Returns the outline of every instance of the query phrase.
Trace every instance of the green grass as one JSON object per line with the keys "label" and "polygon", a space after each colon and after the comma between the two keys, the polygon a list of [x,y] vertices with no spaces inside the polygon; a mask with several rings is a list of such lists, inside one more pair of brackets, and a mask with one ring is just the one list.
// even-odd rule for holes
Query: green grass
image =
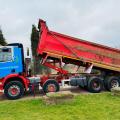
{"label": "green grass", "polygon": [[77,95],[73,101],[74,102],[63,103],[65,104],[53,105],[48,105],[48,106],[43,103],[41,99],[28,100],[6,101],[1,101],[0,104],[0,120],[120,120],[120,97],[113,96],[112,97],[110,93],[102,93],[100,94],[82,94],[78,96]]}

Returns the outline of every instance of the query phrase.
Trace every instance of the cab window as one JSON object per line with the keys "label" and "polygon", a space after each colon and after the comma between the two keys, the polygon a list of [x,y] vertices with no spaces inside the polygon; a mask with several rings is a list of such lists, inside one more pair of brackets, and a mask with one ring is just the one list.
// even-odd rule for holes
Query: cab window
{"label": "cab window", "polygon": [[0,48],[0,62],[5,62],[12,61],[12,49],[10,48]]}

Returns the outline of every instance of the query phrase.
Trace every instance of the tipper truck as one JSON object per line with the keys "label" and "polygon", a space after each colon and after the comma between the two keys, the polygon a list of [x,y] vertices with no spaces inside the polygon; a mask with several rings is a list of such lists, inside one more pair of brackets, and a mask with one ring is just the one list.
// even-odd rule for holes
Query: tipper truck
{"label": "tipper truck", "polygon": [[[26,90],[27,91],[31,89],[31,88],[34,84],[35,83],[42,87],[44,93],[51,92],[57,92],[60,90],[60,86],[65,84],[63,83],[67,82],[70,86],[79,86],[85,88],[89,91],[94,93],[98,93],[99,92],[104,88],[110,91],[112,87],[119,87],[120,83],[120,50],[102,45],[91,42],[76,38],[49,30],[47,26],[45,21],[40,19],[38,24],[39,34],[39,40],[38,45],[36,49],[36,51],[40,59],[41,64],[53,69],[57,71],[57,74],[51,74],[42,76],[40,79],[35,79],[35,77],[28,77],[26,73],[25,74],[24,56],[23,45],[19,43],[15,43],[9,44],[5,46],[0,47],[0,91],[3,92],[8,99],[17,99],[21,97],[22,97]],[[67,70],[63,69],[65,68],[62,66],[67,64],[73,64],[79,67],[82,66],[86,69],[83,73],[74,72],[76,73],[71,73]],[[91,71],[94,69],[95,70],[99,70],[99,72],[95,73]],[[32,81],[34,80],[35,82]]]}

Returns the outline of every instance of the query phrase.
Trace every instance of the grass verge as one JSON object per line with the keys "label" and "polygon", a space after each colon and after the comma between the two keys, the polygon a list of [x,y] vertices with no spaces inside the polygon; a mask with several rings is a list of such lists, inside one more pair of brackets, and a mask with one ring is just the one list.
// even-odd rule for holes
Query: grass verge
{"label": "grass verge", "polygon": [[24,100],[6,101],[1,101],[0,104],[0,120],[120,120],[120,97],[115,96],[111,96],[111,93],[102,93],[98,94],[82,94],[78,96],[75,96],[74,100],[71,102],[54,105],[45,105],[42,100],[43,99]]}

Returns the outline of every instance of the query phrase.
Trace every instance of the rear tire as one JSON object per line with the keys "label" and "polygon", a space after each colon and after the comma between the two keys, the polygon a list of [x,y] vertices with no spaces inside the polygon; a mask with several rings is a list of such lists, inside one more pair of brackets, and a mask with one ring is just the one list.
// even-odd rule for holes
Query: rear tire
{"label": "rear tire", "polygon": [[57,81],[53,80],[47,80],[43,85],[43,90],[45,93],[52,92],[58,92],[60,88],[60,87]]}
{"label": "rear tire", "polygon": [[105,88],[110,91],[111,91],[111,88],[118,87],[120,86],[120,81],[118,77],[112,76],[108,76],[110,77],[106,77],[105,82]]}
{"label": "rear tire", "polygon": [[10,82],[5,85],[4,92],[5,95],[8,99],[13,100],[18,99],[22,97],[24,93],[24,87],[22,83],[18,81],[12,81]]}
{"label": "rear tire", "polygon": [[99,77],[91,77],[88,82],[88,86],[87,87],[89,91],[93,93],[97,93],[101,92],[101,91],[103,88],[103,82],[101,78]]}

